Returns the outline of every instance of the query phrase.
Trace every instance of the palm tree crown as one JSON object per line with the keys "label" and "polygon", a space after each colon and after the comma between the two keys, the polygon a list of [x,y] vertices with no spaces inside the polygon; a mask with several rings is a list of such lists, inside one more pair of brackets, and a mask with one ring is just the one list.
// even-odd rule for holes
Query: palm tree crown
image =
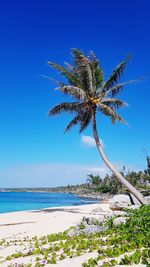
{"label": "palm tree crown", "polygon": [[67,78],[67,84],[57,81],[58,85],[57,89],[67,95],[69,95],[76,99],[76,102],[65,102],[55,106],[54,108],[49,111],[49,115],[55,115],[59,114],[63,112],[75,113],[75,116],[66,127],[65,132],[71,129],[74,125],[79,124],[80,126],[80,132],[82,132],[89,124],[91,120],[93,111],[96,115],[97,110],[110,118],[113,124],[118,120],[123,123],[125,123],[124,119],[116,112],[117,109],[128,105],[120,99],[115,98],[122,89],[124,85],[132,82],[119,83],[119,80],[124,70],[127,63],[127,58],[120,63],[113,71],[107,80],[105,82],[104,79],[103,72],[99,64],[99,60],[98,60],[93,52],[90,52],[87,56],[83,54],[80,50],[76,49],[72,49],[73,65],[67,63],[65,68],[59,65],[52,62],[48,62],[48,65],[58,70],[61,74]]}

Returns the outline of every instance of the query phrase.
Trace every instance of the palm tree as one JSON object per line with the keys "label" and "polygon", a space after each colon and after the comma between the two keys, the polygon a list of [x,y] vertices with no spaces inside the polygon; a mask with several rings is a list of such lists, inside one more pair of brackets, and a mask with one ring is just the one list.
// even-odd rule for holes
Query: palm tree
{"label": "palm tree", "polygon": [[89,182],[92,186],[96,186],[98,188],[100,185],[102,181],[102,180],[99,175],[96,175],[91,174],[87,175],[87,182]]}
{"label": "palm tree", "polygon": [[59,114],[62,112],[76,113],[74,117],[70,122],[65,129],[65,133],[78,123],[80,127],[79,133],[86,129],[88,125],[92,122],[93,133],[97,148],[103,161],[104,161],[107,166],[122,184],[143,204],[147,204],[147,202],[139,191],[136,190],[123,176],[113,165],[108,159],[105,154],[97,132],[96,117],[97,113],[100,112],[105,115],[109,117],[112,123],[114,123],[117,121],[125,123],[124,119],[117,113],[117,109],[126,106],[127,104],[121,100],[117,98],[115,98],[125,85],[134,82],[132,81],[119,83],[119,79],[123,73],[127,63],[128,58],[122,61],[113,71],[107,80],[105,82],[104,79],[103,72],[100,65],[98,60],[93,52],[90,52],[87,56],[77,49],[72,49],[73,64],[72,65],[65,63],[66,66],[64,67],[52,62],[48,62],[48,65],[57,70],[61,75],[65,77],[67,81],[66,83],[58,81],[56,81],[58,85],[57,90],[65,94],[70,96],[76,100],[73,102],[64,102],[57,105],[48,112],[50,116]]}

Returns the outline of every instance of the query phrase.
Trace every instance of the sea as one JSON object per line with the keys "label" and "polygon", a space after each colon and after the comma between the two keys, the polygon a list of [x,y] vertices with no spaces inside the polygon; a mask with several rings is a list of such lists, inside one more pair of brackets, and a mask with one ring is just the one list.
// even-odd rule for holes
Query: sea
{"label": "sea", "polygon": [[96,202],[95,200],[91,200],[87,198],[82,198],[72,194],[66,193],[55,193],[35,192],[0,192],[0,213],[13,212],[22,211],[33,210],[37,210],[46,208],[51,207],[67,206],[84,205],[93,203],[97,203]]}

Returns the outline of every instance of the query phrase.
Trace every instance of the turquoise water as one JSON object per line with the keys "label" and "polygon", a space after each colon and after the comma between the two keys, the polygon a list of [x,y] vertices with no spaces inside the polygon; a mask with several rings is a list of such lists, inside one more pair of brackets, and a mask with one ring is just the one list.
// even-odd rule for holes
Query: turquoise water
{"label": "turquoise water", "polygon": [[94,203],[97,201],[93,201],[85,198],[84,199],[79,197],[72,194],[62,193],[54,193],[24,192],[0,192],[0,213],[30,210],[41,209],[51,207],[67,206],[78,205],[82,205],[87,204]]}

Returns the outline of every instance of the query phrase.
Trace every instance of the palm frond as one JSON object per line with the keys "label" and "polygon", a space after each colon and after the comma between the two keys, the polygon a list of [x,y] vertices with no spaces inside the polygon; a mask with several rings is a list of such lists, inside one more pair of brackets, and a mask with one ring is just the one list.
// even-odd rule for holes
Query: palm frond
{"label": "palm frond", "polygon": [[77,99],[83,101],[84,101],[85,97],[86,99],[86,94],[84,90],[78,87],[72,86],[71,85],[69,86],[58,87],[57,89],[62,92],[68,95],[72,96]]}
{"label": "palm frond", "polygon": [[64,133],[65,133],[71,129],[71,128],[77,124],[78,124],[79,120],[79,116],[78,115],[74,117],[67,126],[64,131]]}
{"label": "palm frond", "polygon": [[101,68],[100,69],[99,61],[95,55],[93,51],[91,51],[89,55],[91,63],[91,67],[93,79],[93,84],[95,87],[95,89],[99,88],[102,84],[103,80],[103,72]]}
{"label": "palm frond", "polygon": [[127,106],[127,103],[121,100],[114,98],[103,98],[101,101],[102,104],[115,108],[121,108]]}
{"label": "palm frond", "polygon": [[111,119],[112,123],[114,123],[118,120],[119,122],[126,123],[124,119],[118,114],[117,114],[113,108],[108,106],[104,104],[100,104],[98,107],[98,108],[103,114],[107,116]]}
{"label": "palm frond", "polygon": [[75,71],[75,67],[67,62],[64,62],[65,65],[69,72],[70,71],[72,73]]}
{"label": "palm frond", "polygon": [[128,55],[125,59],[125,60],[122,61],[112,72],[110,76],[106,82],[104,84],[103,88],[103,92],[107,91],[109,88],[113,86],[117,83],[118,83],[119,80],[121,76],[122,75],[125,68],[129,59],[129,57]]}
{"label": "palm frond", "polygon": [[92,94],[93,91],[92,74],[90,66],[90,61],[88,59],[82,52],[77,49],[72,49],[73,58],[76,68],[76,72],[80,81],[80,84],[81,82],[83,88],[89,92],[89,94]]}
{"label": "palm frond", "polygon": [[63,102],[65,103],[60,103],[62,104],[57,105],[48,112],[48,114],[49,116],[61,114],[59,113],[63,112],[71,112],[69,113],[77,112],[79,111],[82,105],[83,104],[81,104],[78,102]]}
{"label": "palm frond", "polygon": [[79,133],[80,133],[85,130],[88,126],[91,120],[92,115],[91,112],[86,112],[82,113],[82,116],[80,118],[80,128]]}
{"label": "palm frond", "polygon": [[137,80],[132,80],[118,84],[114,86],[109,88],[110,89],[106,91],[105,96],[108,96],[110,94],[113,96],[118,95],[116,94],[120,93],[124,86],[138,82],[142,80],[143,79],[135,79]]}
{"label": "palm frond", "polygon": [[81,85],[79,81],[76,76],[69,71],[65,68],[53,62],[48,61],[48,65],[60,72],[63,76],[67,78],[68,82],[72,85],[74,85],[80,87]]}
{"label": "palm frond", "polygon": [[50,77],[46,75],[42,75],[42,73],[40,76],[49,80],[53,82],[59,86],[60,87],[62,87],[66,85],[62,82]]}

